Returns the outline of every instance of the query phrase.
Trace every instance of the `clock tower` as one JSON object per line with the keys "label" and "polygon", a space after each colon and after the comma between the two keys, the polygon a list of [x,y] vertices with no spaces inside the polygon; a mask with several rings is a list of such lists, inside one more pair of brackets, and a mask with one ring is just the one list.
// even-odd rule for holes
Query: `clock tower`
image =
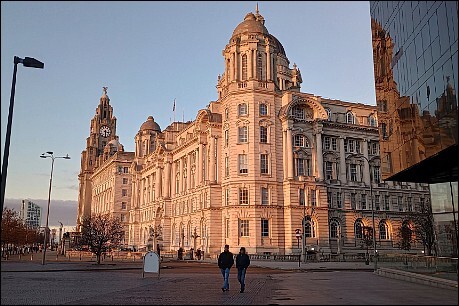
{"label": "clock tower", "polygon": [[79,231],[83,216],[89,216],[91,212],[92,189],[91,176],[96,168],[103,162],[103,158],[99,158],[103,155],[105,146],[112,140],[117,139],[116,132],[116,118],[113,114],[113,107],[109,104],[110,100],[107,94],[107,87],[103,87],[103,93],[96,111],[95,116],[91,119],[90,128],[90,134],[86,141],[86,149],[81,154],[81,168],[79,176],[79,193],[78,206],[77,231]]}

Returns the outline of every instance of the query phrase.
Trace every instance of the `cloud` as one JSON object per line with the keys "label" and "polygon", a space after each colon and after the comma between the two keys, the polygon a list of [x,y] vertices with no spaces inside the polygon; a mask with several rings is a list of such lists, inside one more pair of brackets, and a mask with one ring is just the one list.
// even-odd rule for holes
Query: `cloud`
{"label": "cloud", "polygon": [[[58,226],[60,221],[66,226],[76,226],[76,222],[78,206],[78,202],[73,200],[51,200],[50,207],[49,226]],[[47,204],[47,200],[43,199],[28,199],[30,200],[42,208],[42,221],[41,219],[42,226],[45,226],[46,220]],[[4,206],[13,209],[19,213],[21,207],[22,199],[5,199]]]}

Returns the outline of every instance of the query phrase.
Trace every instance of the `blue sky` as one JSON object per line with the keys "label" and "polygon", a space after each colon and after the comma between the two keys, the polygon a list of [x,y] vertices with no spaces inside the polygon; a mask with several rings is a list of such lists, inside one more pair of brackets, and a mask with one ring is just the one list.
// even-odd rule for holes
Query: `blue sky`
{"label": "blue sky", "polygon": [[[256,1],[232,2],[21,2],[1,1],[1,152],[3,156],[14,56],[37,58],[45,63],[45,70],[18,66],[18,72],[9,161],[6,198],[15,199],[26,198],[47,199],[51,159],[38,158],[44,151],[54,151],[56,155],[70,154],[71,160],[56,159],[52,198],[56,200],[78,200],[78,174],[80,167],[80,155],[89,134],[90,119],[94,116],[104,86],[108,86],[108,92],[117,120],[117,132],[126,151],[134,151],[134,137],[142,123],[151,114],[164,129],[173,117],[172,106],[175,97],[177,102],[176,119],[193,120],[198,111],[217,98],[216,85],[217,77],[224,69],[222,51],[229,40],[234,29],[248,12],[255,10]],[[269,2],[259,1],[259,8],[266,21],[265,26],[283,45],[291,64],[296,63],[301,70],[303,79],[302,91],[326,97],[375,105],[369,6],[369,2]]]}

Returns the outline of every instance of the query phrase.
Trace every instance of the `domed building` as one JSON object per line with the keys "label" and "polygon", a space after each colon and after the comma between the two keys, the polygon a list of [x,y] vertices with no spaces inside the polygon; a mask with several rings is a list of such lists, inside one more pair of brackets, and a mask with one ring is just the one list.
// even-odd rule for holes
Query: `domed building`
{"label": "domed building", "polygon": [[130,189],[125,199],[129,199],[125,243],[143,251],[159,246],[163,252],[175,252],[180,248],[204,251],[205,256],[215,257],[227,243],[234,252],[244,246],[250,254],[284,254],[317,253],[336,256],[364,253],[364,236],[373,225],[371,215],[372,199],[375,206],[375,228],[379,252],[395,252],[396,232],[403,222],[409,224],[409,214],[428,199],[428,191],[423,186],[406,184],[401,188],[380,181],[379,141],[376,108],[372,106],[324,98],[315,94],[301,92],[302,76],[296,64],[291,65],[283,46],[268,30],[264,18],[257,9],[255,13],[248,13],[234,31],[223,51],[224,71],[217,81],[218,99],[197,112],[195,120],[187,122],[174,122],[162,131],[151,115],[141,126],[135,138],[135,151],[128,170],[131,180]]}

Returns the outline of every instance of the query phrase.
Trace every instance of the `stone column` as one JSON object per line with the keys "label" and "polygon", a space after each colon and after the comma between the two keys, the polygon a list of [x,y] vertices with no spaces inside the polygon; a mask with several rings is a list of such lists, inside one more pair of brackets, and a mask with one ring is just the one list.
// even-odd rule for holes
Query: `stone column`
{"label": "stone column", "polygon": [[235,52],[232,52],[232,75],[231,77],[232,81],[236,80],[236,59]]}
{"label": "stone column", "polygon": [[[369,165],[366,160],[363,160],[364,164],[363,171],[363,178],[365,185],[370,185],[370,180]],[[363,142],[363,156],[368,159],[368,139],[364,139]]]}
{"label": "stone column", "polygon": [[253,59],[252,50],[248,50],[247,57],[247,61],[248,75],[248,79],[254,78],[253,77]]}
{"label": "stone column", "polygon": [[190,189],[191,187],[191,154],[188,154],[187,157],[187,189]]}
{"label": "stone column", "polygon": [[160,186],[161,176],[161,172],[160,168],[157,168],[155,180],[155,199],[152,199],[152,201],[153,201],[160,198],[160,190],[161,190]]}
{"label": "stone column", "polygon": [[215,145],[214,136],[211,135],[210,137],[209,146],[210,144],[209,157],[209,164],[208,166],[209,170],[209,181],[213,183],[215,180]]}
{"label": "stone column", "polygon": [[183,191],[183,181],[184,165],[183,160],[181,157],[179,160],[180,166],[180,170],[179,187],[179,193],[182,193]]}
{"label": "stone column", "polygon": [[270,50],[268,47],[266,55],[267,54],[266,60],[267,64],[267,81],[270,81],[272,79],[271,74],[271,55]]}
{"label": "stone column", "polygon": [[345,183],[347,181],[346,176],[346,164],[345,160],[344,141],[344,137],[342,136],[340,136],[339,141],[340,159],[340,164],[339,179],[341,183]]}
{"label": "stone column", "polygon": [[215,160],[215,165],[214,169],[215,173],[215,182],[218,182],[219,174],[219,169],[220,171],[219,165],[221,165],[221,155],[218,148],[220,147],[219,144],[219,137],[215,137],[215,154],[214,152]]}
{"label": "stone column", "polygon": [[253,66],[253,78],[256,78],[257,76],[257,67],[256,69],[257,61],[257,50],[252,50],[253,52],[252,54],[253,58],[253,62],[252,60]]}
{"label": "stone column", "polygon": [[202,148],[202,144],[199,144],[199,148],[196,150],[196,154],[197,172],[197,180],[196,186],[201,185],[202,183]]}
{"label": "stone column", "polygon": [[284,171],[283,176],[284,180],[287,179],[287,175],[288,171],[287,164],[288,161],[287,156],[287,131],[285,130],[283,130],[283,173]]}
{"label": "stone column", "polygon": [[171,182],[171,163],[168,161],[166,161],[165,166],[165,171],[164,176],[165,180],[164,187],[164,197],[169,198],[170,198]]}
{"label": "stone column", "polygon": [[322,142],[322,137],[321,139],[322,134],[321,133],[321,128],[316,134],[316,159],[317,163],[316,164],[318,168],[318,177],[321,181],[322,180],[324,179],[323,164]]}
{"label": "stone column", "polygon": [[286,131],[287,137],[287,141],[286,139],[287,147],[286,146],[287,154],[287,165],[288,173],[287,178],[290,179],[294,177],[294,171],[293,164],[294,166],[293,155],[292,135],[292,130],[291,128],[287,128],[287,133]]}

